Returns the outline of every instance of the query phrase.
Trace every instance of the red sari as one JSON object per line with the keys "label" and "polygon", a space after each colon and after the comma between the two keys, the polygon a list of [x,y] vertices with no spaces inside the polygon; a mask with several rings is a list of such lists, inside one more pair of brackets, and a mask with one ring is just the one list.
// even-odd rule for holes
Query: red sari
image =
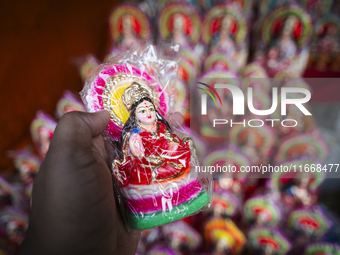
{"label": "red sari", "polygon": [[[116,177],[119,181],[120,185],[124,186],[128,184],[147,185],[151,184],[153,182],[158,182],[177,177],[183,174],[190,166],[190,157],[191,159],[190,147],[188,143],[182,142],[178,136],[171,133],[165,124],[157,121],[157,127],[155,132],[153,133],[138,127],[134,129],[124,137],[123,146],[123,150],[124,158],[119,160],[115,160],[113,164]],[[136,133],[140,136],[144,150],[144,157],[140,158],[133,156],[129,147],[129,138]],[[178,148],[174,148],[173,143]]]}

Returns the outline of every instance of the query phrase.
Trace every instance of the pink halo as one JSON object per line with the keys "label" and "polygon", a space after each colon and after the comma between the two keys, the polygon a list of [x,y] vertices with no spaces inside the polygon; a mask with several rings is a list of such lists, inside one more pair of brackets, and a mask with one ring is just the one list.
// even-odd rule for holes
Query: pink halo
{"label": "pink halo", "polygon": [[[162,88],[157,81],[156,81],[146,72],[142,71],[131,65],[117,65],[107,66],[108,65],[100,67],[103,69],[99,72],[96,72],[96,76],[92,77],[92,81],[89,89],[85,91],[85,99],[87,106],[87,110],[90,112],[96,112],[100,111],[104,109],[103,102],[103,95],[104,89],[106,85],[106,81],[109,76],[115,75],[119,73],[130,74],[141,77],[149,83],[155,90],[159,96],[159,113],[165,116],[168,112],[167,97],[166,92]],[[116,125],[111,119],[106,129],[107,133],[111,135],[114,140],[119,140],[121,135],[122,128]]]}

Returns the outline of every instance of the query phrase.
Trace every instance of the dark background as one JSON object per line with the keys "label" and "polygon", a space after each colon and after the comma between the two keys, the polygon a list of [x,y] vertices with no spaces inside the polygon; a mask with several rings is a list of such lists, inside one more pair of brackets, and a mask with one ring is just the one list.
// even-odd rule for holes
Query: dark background
{"label": "dark background", "polygon": [[70,1],[62,0],[58,1],[46,0],[25,0],[7,1],[1,0],[0,5],[0,84],[1,88],[0,95],[0,172],[13,170],[12,161],[4,156],[6,151],[30,142],[29,127],[31,121],[34,117],[37,110],[42,109],[54,117],[55,105],[65,89],[77,93],[81,90],[83,85],[76,67],[72,63],[76,58],[93,52],[101,61],[110,47],[110,41],[107,22],[110,11],[120,1],[110,0],[80,0]]}

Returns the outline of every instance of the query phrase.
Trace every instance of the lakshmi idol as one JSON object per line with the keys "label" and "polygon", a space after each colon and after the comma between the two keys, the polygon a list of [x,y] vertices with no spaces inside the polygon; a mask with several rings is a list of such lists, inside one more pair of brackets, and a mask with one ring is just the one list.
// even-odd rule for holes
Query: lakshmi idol
{"label": "lakshmi idol", "polygon": [[182,46],[183,47],[188,47],[190,46],[185,34],[184,29],[185,25],[185,17],[182,16],[184,15],[180,13],[176,13],[174,14],[173,29],[173,36],[172,34],[174,44],[178,44]]}
{"label": "lakshmi idol", "polygon": [[280,37],[278,45],[280,54],[282,56],[283,60],[290,60],[294,58],[296,56],[297,52],[297,48],[296,44],[293,39],[293,33],[296,28],[298,22],[298,18],[295,18],[297,17],[290,15],[285,22],[281,37]]}
{"label": "lakshmi idol", "polygon": [[128,120],[124,124],[121,135],[121,154],[119,159],[114,160],[113,167],[115,176],[121,188],[122,195],[125,199],[127,210],[128,222],[132,228],[143,229],[171,222],[184,217],[191,213],[200,209],[206,204],[207,200],[206,192],[197,179],[189,176],[192,157],[196,154],[191,138],[180,139],[177,135],[171,133],[171,128],[167,121],[157,110],[157,97],[151,87],[139,81],[131,84],[124,92],[122,96],[122,101],[130,113]]}
{"label": "lakshmi idol", "polygon": [[132,20],[133,16],[129,14],[127,14],[122,17],[122,32],[121,41],[119,47],[121,50],[125,50],[132,46],[133,45],[135,47],[139,45],[140,45],[140,40],[134,31]]}
{"label": "lakshmi idol", "polygon": [[236,46],[230,34],[230,30],[232,23],[232,18],[228,15],[227,15],[223,18],[222,22],[220,32],[216,33],[215,39],[216,41],[211,50],[213,52],[221,52],[225,54],[230,58],[234,58],[236,54]]}
{"label": "lakshmi idol", "polygon": [[[303,8],[295,4],[288,4],[284,6],[279,6],[275,9],[264,19],[261,30],[261,36],[263,45],[268,51],[265,58],[265,65],[270,76],[275,77],[284,70],[288,70],[297,74],[298,76],[302,74],[306,66],[309,56],[309,45],[310,39],[313,33],[313,24],[312,19],[308,12]],[[262,52],[258,55],[261,56]]]}
{"label": "lakshmi idol", "polygon": [[86,82],[82,95],[83,99],[88,111],[92,112],[106,109],[110,114],[111,118],[106,130],[115,142],[117,151],[112,166],[112,171],[115,181],[116,195],[120,197],[124,209],[123,214],[128,226],[133,229],[143,230],[176,221],[199,211],[208,203],[211,180],[204,174],[195,171],[195,167],[198,163],[194,145],[190,137],[181,138],[174,133],[166,118],[169,114],[170,100],[174,95],[167,85],[171,79],[175,79],[177,70],[175,61],[160,60],[151,63],[158,63],[162,66],[153,65],[153,73],[146,73],[150,68],[150,55],[153,61],[157,58],[155,46],[149,46],[139,53],[133,53],[128,52],[115,61],[99,66]]}
{"label": "lakshmi idol", "polygon": [[192,142],[189,138],[182,142],[179,137],[171,133],[171,129],[168,123],[162,115],[158,112],[154,103],[155,99],[151,87],[135,82],[124,91],[122,99],[124,103],[130,111],[130,116],[123,128],[121,137],[122,151],[122,159],[114,160],[114,165],[117,170],[117,176],[121,186],[125,186],[127,183],[139,185],[148,185],[157,182],[175,178],[184,174],[186,170],[190,165]]}

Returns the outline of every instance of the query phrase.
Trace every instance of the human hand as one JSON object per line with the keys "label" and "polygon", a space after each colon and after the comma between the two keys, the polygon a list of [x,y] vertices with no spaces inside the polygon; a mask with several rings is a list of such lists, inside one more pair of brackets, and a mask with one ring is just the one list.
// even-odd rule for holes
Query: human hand
{"label": "human hand", "polygon": [[109,155],[101,134],[109,122],[109,114],[105,111],[94,113],[71,112],[63,116],[57,126],[51,142],[49,150],[39,172],[35,178],[32,196],[32,204],[27,235],[18,253],[19,255],[30,254],[73,254],[98,254],[102,255],[109,254],[135,254],[139,239],[129,234],[124,224],[114,197],[112,176],[109,166]]}

